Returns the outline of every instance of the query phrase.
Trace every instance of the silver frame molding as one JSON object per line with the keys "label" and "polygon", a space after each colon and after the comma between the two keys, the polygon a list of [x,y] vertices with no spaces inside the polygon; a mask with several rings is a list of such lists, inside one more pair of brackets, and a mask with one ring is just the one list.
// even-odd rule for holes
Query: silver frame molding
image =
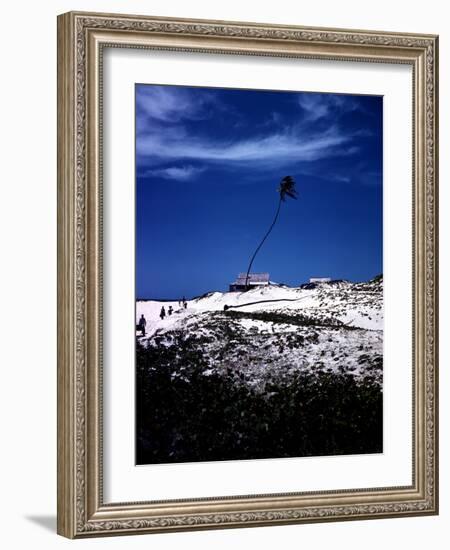
{"label": "silver frame molding", "polygon": [[[58,16],[58,523],[58,533],[69,538],[157,532],[425,515],[438,514],[438,257],[438,165],[438,36],[430,35],[361,31],[247,23],[71,12]],[[187,500],[151,501],[135,503],[104,504],[102,490],[102,152],[101,142],[102,52],[104,47],[126,47],[214,53],[410,64],[413,69],[413,267],[413,364],[413,485],[406,487],[224,497]]]}

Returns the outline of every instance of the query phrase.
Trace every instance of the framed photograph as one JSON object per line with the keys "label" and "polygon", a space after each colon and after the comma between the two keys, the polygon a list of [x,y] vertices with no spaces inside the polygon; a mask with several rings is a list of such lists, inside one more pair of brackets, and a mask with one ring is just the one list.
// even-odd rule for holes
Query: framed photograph
{"label": "framed photograph", "polygon": [[437,227],[438,36],[246,23],[71,12],[58,17],[58,533],[68,538],[438,514]]}

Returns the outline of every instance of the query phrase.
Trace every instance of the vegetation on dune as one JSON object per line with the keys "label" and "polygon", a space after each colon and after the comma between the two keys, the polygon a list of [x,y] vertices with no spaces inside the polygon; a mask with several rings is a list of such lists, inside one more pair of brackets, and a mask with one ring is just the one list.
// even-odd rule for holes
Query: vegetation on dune
{"label": "vegetation on dune", "polygon": [[263,391],[255,391],[249,384],[243,383],[243,372],[230,368],[221,371],[211,370],[195,339],[178,336],[171,345],[144,348],[138,342],[136,384],[137,464],[200,461],[371,453],[382,452],[382,393],[380,385],[368,375],[361,381],[346,373],[331,373],[320,370],[314,374],[297,372],[287,379],[268,378]]}

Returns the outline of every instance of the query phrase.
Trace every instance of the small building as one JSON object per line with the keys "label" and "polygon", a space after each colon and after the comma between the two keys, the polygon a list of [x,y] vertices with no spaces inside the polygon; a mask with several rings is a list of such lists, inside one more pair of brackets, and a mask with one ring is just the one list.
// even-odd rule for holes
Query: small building
{"label": "small building", "polygon": [[312,277],[309,279],[309,283],[327,283],[331,282],[332,279],[329,277]]}
{"label": "small building", "polygon": [[247,290],[247,285],[252,288],[268,286],[270,283],[269,277],[269,273],[250,273],[248,276],[248,281],[246,285],[247,273],[239,273],[238,277],[234,282],[229,285],[229,292],[243,291]]}

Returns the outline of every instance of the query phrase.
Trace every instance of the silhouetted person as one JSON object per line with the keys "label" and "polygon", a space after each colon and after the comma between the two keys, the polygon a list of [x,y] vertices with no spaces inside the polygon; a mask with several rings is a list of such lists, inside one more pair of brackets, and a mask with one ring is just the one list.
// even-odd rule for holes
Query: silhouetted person
{"label": "silhouetted person", "polygon": [[171,316],[173,312],[172,304],[171,306],[170,304],[168,311],[169,316]]}
{"label": "silhouetted person", "polygon": [[145,336],[146,332],[146,320],[143,314],[141,314],[138,325],[140,329],[142,334],[140,335]]}
{"label": "silhouetted person", "polygon": [[161,320],[163,320],[165,318],[166,314],[164,306],[163,305],[161,309],[160,316]]}
{"label": "silhouetted person", "polygon": [[188,308],[187,307],[187,302],[184,298],[183,303],[184,309]]}

